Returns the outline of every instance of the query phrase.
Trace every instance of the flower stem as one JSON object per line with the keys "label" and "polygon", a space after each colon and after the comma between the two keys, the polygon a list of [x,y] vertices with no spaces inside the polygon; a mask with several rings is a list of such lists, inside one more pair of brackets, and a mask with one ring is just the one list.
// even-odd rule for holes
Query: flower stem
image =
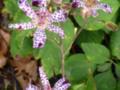
{"label": "flower stem", "polygon": [[62,77],[65,77],[65,72],[64,69],[65,71],[64,66],[65,61],[64,63],[65,59],[64,48],[63,44],[63,40],[61,40],[60,48],[61,54],[61,61],[62,59],[61,63],[62,73]]}
{"label": "flower stem", "polygon": [[64,67],[65,63],[65,57],[69,51],[75,41],[80,34],[81,32],[84,28],[83,27],[85,27],[87,24],[87,19],[84,23],[84,26],[80,28],[76,33],[76,34],[73,39],[71,44],[66,51],[64,51],[63,40],[61,39],[60,45],[61,59],[62,60],[61,63],[62,73],[62,77],[65,77],[65,65]]}
{"label": "flower stem", "polygon": [[84,24],[83,27],[81,27],[79,30],[77,30],[76,34],[73,39],[71,43],[71,46],[70,44],[68,48],[65,52],[65,57],[67,55],[70,49],[77,38],[80,34],[81,32],[84,28],[83,28],[84,27],[87,25],[87,20]]}

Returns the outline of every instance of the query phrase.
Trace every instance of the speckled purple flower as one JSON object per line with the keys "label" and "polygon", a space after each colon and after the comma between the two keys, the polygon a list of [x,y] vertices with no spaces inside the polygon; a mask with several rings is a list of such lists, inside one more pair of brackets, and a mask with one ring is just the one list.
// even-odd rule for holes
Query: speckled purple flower
{"label": "speckled purple flower", "polygon": [[42,6],[46,7],[47,6],[47,2],[46,1],[48,0],[32,0],[32,4],[33,6],[37,6],[42,7]]}
{"label": "speckled purple flower", "polygon": [[38,86],[33,85],[30,83],[26,89],[27,90],[42,90],[37,87]]}
{"label": "speckled purple flower", "polygon": [[94,16],[94,17],[98,15],[97,10],[103,10],[104,12],[111,13],[112,11],[111,7],[108,5],[104,3],[100,3],[100,0],[73,0],[72,5],[73,8],[82,8],[82,12],[83,16],[87,15],[88,16]]}
{"label": "speckled purple flower", "polygon": [[[37,1],[37,0],[36,0],[36,2],[37,3],[39,4],[37,5],[40,6],[40,9],[35,11],[36,10],[33,10],[29,4],[28,5],[27,0],[19,0],[19,7],[30,19],[31,17],[31,21],[27,23],[11,24],[10,23],[9,28],[19,29],[23,30],[21,29],[25,30],[35,28],[36,30],[33,36],[33,48],[40,48],[44,47],[44,45],[46,41],[46,37],[45,30],[48,30],[57,34],[63,39],[64,37],[64,31],[59,27],[53,24],[53,23],[58,22],[64,22],[66,19],[66,13],[65,11],[61,9],[57,11],[53,12],[55,13],[50,12],[47,8],[47,0],[38,0],[39,1],[38,3]],[[34,0],[33,0],[34,5],[35,3],[35,0]]]}
{"label": "speckled purple flower", "polygon": [[[62,78],[56,82],[53,88],[51,87],[48,79],[42,67],[39,67],[39,74],[41,81],[41,85],[42,83],[43,90],[67,90],[70,86],[71,85],[67,82],[66,82],[65,78]],[[26,90],[41,90],[41,89],[34,85],[33,85],[30,83],[28,87],[27,86]]]}

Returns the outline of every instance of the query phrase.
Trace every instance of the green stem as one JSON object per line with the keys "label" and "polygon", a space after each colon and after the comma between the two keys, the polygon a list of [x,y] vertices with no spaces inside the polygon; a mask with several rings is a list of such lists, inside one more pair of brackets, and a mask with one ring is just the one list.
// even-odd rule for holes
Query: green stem
{"label": "green stem", "polygon": [[[62,62],[61,63],[62,73],[62,77],[65,77],[65,66],[64,68],[65,61],[65,57],[69,51],[75,41],[80,34],[81,32],[81,31],[85,28],[80,28],[73,39],[71,44],[66,51],[65,53],[64,51],[63,40],[61,38],[60,48],[61,54],[61,58]],[[87,20],[84,24],[84,27],[87,25]]]}
{"label": "green stem", "polygon": [[73,39],[71,44],[68,48],[65,53],[65,57],[67,55],[70,49],[77,38],[80,34],[81,32],[84,28],[82,28],[85,27],[87,24],[87,20],[84,24],[83,27],[82,26],[76,33],[76,34]]}
{"label": "green stem", "polygon": [[65,77],[65,69],[64,65],[65,61],[64,63],[65,59],[64,50],[63,41],[63,40],[61,40],[60,48],[61,54],[61,61],[62,59],[61,63],[62,73],[62,77]]}

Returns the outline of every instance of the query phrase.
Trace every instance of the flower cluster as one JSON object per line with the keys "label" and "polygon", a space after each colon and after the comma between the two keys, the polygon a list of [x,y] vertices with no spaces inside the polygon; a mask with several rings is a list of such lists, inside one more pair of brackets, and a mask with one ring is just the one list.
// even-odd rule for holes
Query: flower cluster
{"label": "flower cluster", "polygon": [[73,8],[82,8],[82,16],[85,17],[94,16],[94,17],[98,15],[97,10],[102,10],[108,13],[111,13],[112,11],[111,7],[108,5],[104,3],[100,3],[100,0],[73,0],[72,5]]}
{"label": "flower cluster", "polygon": [[25,30],[35,28],[36,30],[33,36],[33,48],[40,48],[44,47],[44,45],[46,41],[47,38],[46,37],[45,30],[48,30],[57,34],[63,39],[64,37],[64,30],[63,32],[62,28],[59,27],[53,24],[53,23],[58,22],[64,22],[66,19],[66,15],[67,15],[65,11],[62,9],[59,10],[52,13],[52,12],[48,10],[47,5],[47,0],[33,0],[32,3],[34,5],[36,5],[40,7],[39,10],[33,10],[31,6],[30,6],[26,0],[19,0],[19,7],[26,15],[27,16],[32,19],[31,20],[31,21],[26,23],[10,24],[9,27],[10,28],[22,30]]}
{"label": "flower cluster", "polygon": [[[39,67],[39,74],[41,81],[41,85],[42,83],[43,90],[67,90],[70,86],[70,84],[66,82],[65,78],[63,78],[57,81],[54,86],[55,87],[51,88],[50,84],[44,71],[42,67]],[[27,90],[41,90],[41,89],[34,85],[30,83],[26,89]]]}

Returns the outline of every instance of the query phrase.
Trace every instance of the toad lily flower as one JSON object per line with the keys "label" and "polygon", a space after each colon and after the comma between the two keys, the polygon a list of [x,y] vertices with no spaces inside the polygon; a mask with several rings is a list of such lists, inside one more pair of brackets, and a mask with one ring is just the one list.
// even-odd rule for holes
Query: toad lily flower
{"label": "toad lily flower", "polygon": [[98,15],[97,10],[103,10],[104,12],[111,13],[112,11],[111,7],[108,5],[104,3],[100,3],[100,0],[73,0],[72,5],[73,8],[82,8],[82,16],[85,17],[94,16],[94,17]]}
{"label": "toad lily flower", "polygon": [[46,29],[57,34],[63,39],[64,39],[64,31],[59,27],[53,24],[53,23],[58,22],[56,23],[60,22],[64,22],[66,19],[66,12],[62,9],[59,10],[54,12],[55,13],[50,12],[47,8],[46,6],[47,4],[47,0],[39,0],[42,2],[38,2],[38,6],[40,6],[40,9],[35,11],[36,10],[33,10],[27,2],[26,0],[19,0],[19,7],[26,15],[27,16],[32,19],[31,20],[31,21],[26,23],[10,24],[9,27],[10,28],[22,30],[22,29],[25,30],[35,28],[36,30],[33,36],[33,48],[40,48],[44,47],[44,45],[46,41],[46,36],[45,31]]}
{"label": "toad lily flower", "polygon": [[[50,84],[44,71],[42,67],[39,67],[39,74],[41,81],[41,82],[43,89],[42,90],[66,90],[70,87],[70,84],[66,82],[65,78],[63,78],[57,81],[54,86],[55,87],[51,88]],[[27,90],[41,90],[40,88],[37,87],[37,86],[30,84],[29,85],[26,89]]]}

